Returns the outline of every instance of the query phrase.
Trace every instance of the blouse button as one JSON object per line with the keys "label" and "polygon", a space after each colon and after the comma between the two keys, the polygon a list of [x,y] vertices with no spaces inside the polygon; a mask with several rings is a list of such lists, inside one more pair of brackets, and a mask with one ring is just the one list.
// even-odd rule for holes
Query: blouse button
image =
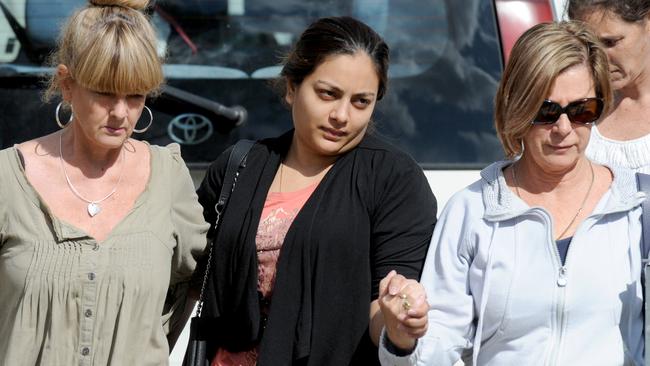
{"label": "blouse button", "polygon": [[96,277],[95,273],[91,272],[89,273],[88,274],[88,279],[91,281],[93,281]]}
{"label": "blouse button", "polygon": [[89,355],[90,351],[91,350],[87,347],[83,347],[85,348],[82,348],[81,353],[84,357],[85,356]]}
{"label": "blouse button", "polygon": [[92,315],[92,310],[88,309],[87,309],[84,314],[87,318],[91,317]]}

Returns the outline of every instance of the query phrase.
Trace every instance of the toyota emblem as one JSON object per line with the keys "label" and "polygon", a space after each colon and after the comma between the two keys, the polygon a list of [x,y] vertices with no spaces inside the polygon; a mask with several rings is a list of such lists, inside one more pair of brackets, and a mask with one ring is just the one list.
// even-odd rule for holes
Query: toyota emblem
{"label": "toyota emblem", "polygon": [[191,113],[187,113],[179,115],[172,119],[168,125],[168,136],[174,141],[182,145],[197,145],[207,140],[213,133],[213,126],[211,121],[203,115]]}

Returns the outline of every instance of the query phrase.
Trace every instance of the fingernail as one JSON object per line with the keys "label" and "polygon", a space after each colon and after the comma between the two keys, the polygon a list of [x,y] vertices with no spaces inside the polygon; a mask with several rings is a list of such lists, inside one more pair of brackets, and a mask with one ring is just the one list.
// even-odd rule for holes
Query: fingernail
{"label": "fingernail", "polygon": [[417,311],[415,309],[411,309],[407,311],[407,314],[410,316],[415,316],[417,315]]}

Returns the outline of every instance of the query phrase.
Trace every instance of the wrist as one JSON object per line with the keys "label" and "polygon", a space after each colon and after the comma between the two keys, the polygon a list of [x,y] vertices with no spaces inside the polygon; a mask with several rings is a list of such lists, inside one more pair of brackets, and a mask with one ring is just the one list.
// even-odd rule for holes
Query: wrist
{"label": "wrist", "polygon": [[383,334],[381,341],[386,349],[388,351],[395,356],[402,357],[410,355],[416,347],[417,343],[417,339],[410,338],[407,340],[393,341],[386,330],[385,328]]}

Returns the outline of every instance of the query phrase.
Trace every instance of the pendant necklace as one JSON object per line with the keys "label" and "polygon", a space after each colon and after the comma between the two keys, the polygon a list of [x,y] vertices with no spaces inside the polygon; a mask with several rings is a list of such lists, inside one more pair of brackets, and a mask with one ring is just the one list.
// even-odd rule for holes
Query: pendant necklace
{"label": "pendant necklace", "polygon": [[281,161],[279,170],[279,193],[282,193],[282,189],[283,171],[283,165],[284,165]]}
{"label": "pendant necklace", "polygon": [[114,188],[107,195],[102,198],[98,200],[90,200],[82,196],[73,185],[66,171],[62,154],[62,132],[59,136],[59,147],[60,153],[59,158],[62,170],[65,177],[67,183],[70,189],[76,197],[87,203],[87,212],[91,218],[100,213],[102,209],[100,203],[104,201],[113,195],[116,191],[122,179],[124,169],[125,161],[125,156],[124,152],[120,151],[121,157],[121,162],[122,166],[120,172],[118,180]]}
{"label": "pendant necklace", "polygon": [[[570,222],[561,233],[556,240],[559,240],[568,230],[574,223],[580,214],[583,209],[592,189],[594,183],[595,177],[593,166],[590,161],[589,164],[591,171],[591,181],[589,187],[583,200],[580,206]],[[523,200],[519,190],[519,185],[517,180],[516,171],[516,167],[513,163],[512,170],[512,176],[517,196]]]}

